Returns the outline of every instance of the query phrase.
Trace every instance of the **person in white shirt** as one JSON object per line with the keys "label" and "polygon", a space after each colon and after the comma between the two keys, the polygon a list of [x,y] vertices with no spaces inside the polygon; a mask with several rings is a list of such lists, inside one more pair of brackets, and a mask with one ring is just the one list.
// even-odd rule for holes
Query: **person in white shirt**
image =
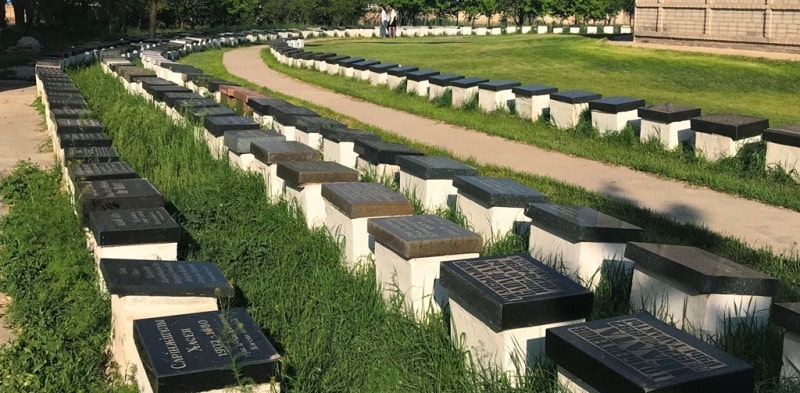
{"label": "person in white shirt", "polygon": [[386,38],[387,34],[387,25],[388,27],[389,18],[386,10],[384,5],[382,3],[380,6],[381,11],[380,16],[380,37],[382,38]]}

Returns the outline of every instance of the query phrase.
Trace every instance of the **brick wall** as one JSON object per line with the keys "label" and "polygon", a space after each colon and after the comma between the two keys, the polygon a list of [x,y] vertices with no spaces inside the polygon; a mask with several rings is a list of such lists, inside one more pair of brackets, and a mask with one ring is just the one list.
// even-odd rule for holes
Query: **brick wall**
{"label": "brick wall", "polygon": [[636,41],[694,45],[720,46],[750,49],[771,50],[800,53],[800,1],[796,0],[636,0],[636,9],[634,23],[634,33]]}

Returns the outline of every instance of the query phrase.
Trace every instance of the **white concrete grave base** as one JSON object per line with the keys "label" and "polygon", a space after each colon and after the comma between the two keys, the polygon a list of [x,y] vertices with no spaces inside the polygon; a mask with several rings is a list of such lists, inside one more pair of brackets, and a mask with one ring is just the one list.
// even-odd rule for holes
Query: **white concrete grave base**
{"label": "white concrete grave base", "polygon": [[614,26],[603,26],[603,34],[613,34],[614,32]]}
{"label": "white concrete grave base", "polygon": [[489,207],[459,192],[456,199],[458,208],[469,224],[472,231],[480,235],[484,240],[484,242],[499,240],[512,230],[521,233],[530,226],[530,219],[524,213],[524,208],[494,206],[496,207]]}
{"label": "white concrete grave base", "polygon": [[482,36],[486,35],[487,33],[487,28],[482,27],[478,27],[474,29],[474,31],[475,35]]}
{"label": "white concrete grave base", "polygon": [[371,85],[373,86],[377,86],[384,85],[388,83],[388,74],[385,72],[377,73],[379,72],[370,72],[370,75],[369,80]]}
{"label": "white concrete grave base", "polygon": [[245,171],[249,170],[250,166],[255,160],[254,154],[249,153],[241,154],[237,154],[231,151],[228,152],[229,163],[232,167],[236,167],[241,169]]}
{"label": "white concrete grave base", "polygon": [[566,129],[574,128],[578,123],[581,113],[588,109],[588,103],[572,104],[554,100],[550,100],[550,120],[557,128]]}
{"label": "white concrete grave base", "polygon": [[[555,27],[552,29],[552,33],[555,34],[562,34],[564,32],[564,28],[562,27]],[[546,34],[546,31],[545,32]]]}
{"label": "white concrete grave base", "polygon": [[531,32],[532,28],[532,26],[522,26],[520,29],[520,33],[523,34],[527,34]]}
{"label": "white concrete grave base", "polygon": [[377,282],[385,299],[390,299],[397,291],[404,296],[404,304],[419,320],[423,320],[429,312],[440,313],[442,306],[448,301],[446,291],[438,282],[440,266],[440,262],[461,259],[476,258],[480,254],[474,253],[458,254],[406,259],[376,241],[375,248],[375,265]]}
{"label": "white concrete grave base", "polygon": [[546,34],[548,31],[548,26],[540,25],[541,26],[536,26],[536,33],[539,34]]}
{"label": "white concrete grave base", "polygon": [[273,129],[273,120],[274,122],[273,116],[269,115],[263,115],[259,114],[254,111],[252,116],[255,122],[257,122],[262,128],[267,129]]}
{"label": "white concrete grave base", "polygon": [[590,290],[594,290],[600,281],[603,266],[605,261],[614,261],[622,264],[627,271],[633,268],[632,261],[624,259],[625,243],[580,242],[572,243],[546,231],[534,225],[530,226],[529,245],[532,256],[546,263],[572,278],[577,278],[579,283]]}
{"label": "white concrete grave base", "polygon": [[354,70],[354,77],[359,80],[364,81],[369,81],[370,79],[371,72],[368,68],[364,70]]}
{"label": "white concrete grave base", "polygon": [[797,174],[800,170],[800,147],[779,144],[772,142],[766,142],[766,167],[769,168],[775,166],[782,168],[788,173],[792,173],[795,180],[800,180],[800,175]]}
{"label": "white concrete grave base", "polygon": [[584,322],[583,318],[579,320],[517,328],[496,332],[454,300],[450,298],[449,302],[451,314],[451,334],[454,342],[463,343],[473,360],[482,365],[494,365],[501,371],[507,374],[512,383],[516,384],[516,377],[525,375],[525,365],[534,365],[538,359],[544,359],[545,337],[546,329]]}
{"label": "white concrete grave base", "polygon": [[447,208],[448,204],[455,202],[458,189],[452,185],[452,179],[423,179],[405,172],[401,170],[399,180],[400,188],[401,192],[409,191],[414,194],[421,204],[424,209],[431,212],[441,208]]}
{"label": "white concrete grave base", "polygon": [[434,100],[445,93],[449,88],[450,87],[440,86],[435,84],[429,83],[428,86],[428,97],[430,101]]}
{"label": "white concrete grave base", "polygon": [[308,133],[297,128],[295,128],[295,137],[297,141],[317,150],[323,148],[322,135],[319,133]]}
{"label": "white concrete grave base", "polygon": [[667,149],[673,149],[679,145],[683,141],[691,140],[695,133],[691,129],[690,120],[681,121],[669,123],[661,123],[650,120],[642,119],[640,125],[640,141],[646,142],[652,139],[656,139]]}
{"label": "white concrete grave base", "polygon": [[386,164],[380,163],[376,165],[359,157],[358,156],[356,163],[356,168],[360,174],[374,174],[377,181],[386,180],[393,182],[399,176],[397,176],[400,171],[400,167],[398,165]]}
{"label": "white concrete grave base", "polygon": [[337,242],[343,242],[344,258],[345,264],[348,269],[353,269],[360,270],[367,267],[367,261],[374,256],[370,243],[370,237],[367,231],[367,219],[375,217],[365,217],[353,219],[346,216],[334,206],[326,200],[325,203],[325,213],[326,211],[325,225],[329,232]]}
{"label": "white concrete grave base", "polygon": [[87,230],[86,232],[87,242],[87,248],[93,252],[97,268],[99,269],[99,263],[100,259],[131,259],[154,260],[177,260],[177,243],[149,243],[143,244],[121,245],[116,246],[110,245],[102,246],[98,244],[92,232]]}
{"label": "white concrete grave base", "polygon": [[325,225],[326,216],[325,201],[321,194],[321,184],[315,183],[313,184],[307,184],[301,187],[285,184],[285,192],[286,196],[289,201],[296,201],[304,215],[307,227],[310,229]]}
{"label": "white concrete grave base", "polygon": [[509,110],[509,101],[515,101],[515,94],[510,89],[495,91],[483,89],[479,89],[478,102],[480,109],[486,112],[492,112],[496,110]]}
{"label": "white concrete grave base", "polygon": [[638,109],[614,113],[609,113],[593,110],[591,112],[592,125],[602,134],[610,132],[618,132],[625,128],[629,123],[636,129],[638,117]]}
{"label": "white concrete grave base", "polygon": [[404,77],[397,76],[393,75],[387,75],[387,85],[390,89],[394,90],[398,88],[406,78]]}
{"label": "white concrete grave base", "polygon": [[407,80],[406,91],[407,93],[411,93],[415,94],[419,96],[429,96],[429,88],[430,84],[428,80],[417,81],[411,80]]}
{"label": "white concrete grave base", "polygon": [[576,376],[560,366],[557,367],[558,384],[570,393],[603,393],[595,389]]}
{"label": "white concrete grave base", "polygon": [[280,123],[276,120],[273,120],[273,129],[279,133],[285,136],[286,141],[297,141],[296,132],[296,128],[293,126],[286,126]]}
{"label": "white concrete grave base", "polygon": [[224,137],[216,137],[207,130],[204,130],[204,139],[213,158],[218,159],[222,157],[227,156],[228,152],[228,148],[224,143]]}
{"label": "white concrete grave base", "polygon": [[790,332],[785,333],[783,347],[783,365],[781,371],[781,376],[784,378],[791,378],[797,380],[800,376],[800,350],[800,335]]}
{"label": "white concrete grave base", "polygon": [[326,73],[328,73],[330,75],[337,75],[339,74],[340,66],[339,64],[328,64],[326,68]]}
{"label": "white concrete grave base", "polygon": [[156,296],[125,296],[111,295],[111,312],[112,324],[111,351],[112,357],[118,366],[120,374],[127,379],[134,377],[141,386],[142,380],[147,381],[142,362],[135,344],[133,329],[133,321],[139,319],[153,318],[174,315],[212,311],[218,310],[216,297],[178,297]]}
{"label": "white concrete grave base", "polygon": [[668,278],[653,276],[636,267],[634,268],[630,298],[632,310],[645,310],[668,323],[674,322],[675,326],[702,338],[707,334],[717,336],[725,331],[726,320],[733,324],[734,330],[738,324],[754,322],[760,326],[767,322],[772,301],[772,297],[730,294],[707,294],[687,293],[681,285]]}
{"label": "white concrete grave base", "polygon": [[349,168],[356,169],[357,165],[358,155],[354,150],[354,142],[335,142],[328,139],[323,139],[323,156],[324,161],[331,161],[336,162]]}
{"label": "white concrete grave base", "polygon": [[478,85],[473,87],[466,88],[456,87],[452,87],[452,106],[456,108],[462,107],[474,97],[478,95],[479,89]]}
{"label": "white concrete grave base", "polygon": [[343,76],[350,78],[354,78],[355,74],[355,71],[353,67],[342,66],[341,68],[340,66],[340,71]]}
{"label": "white concrete grave base", "polygon": [[248,168],[248,171],[255,173],[261,174],[264,179],[267,195],[270,200],[276,200],[282,197],[284,193],[284,181],[277,174],[277,164],[268,165],[258,159],[254,159]]}
{"label": "white concrete grave base", "polygon": [[711,134],[695,131],[695,149],[697,153],[709,160],[715,161],[725,157],[731,157],[735,156],[739,149],[743,146],[749,143],[757,142],[761,140],[761,136],[759,135],[734,141],[732,138],[725,136],[715,134]]}

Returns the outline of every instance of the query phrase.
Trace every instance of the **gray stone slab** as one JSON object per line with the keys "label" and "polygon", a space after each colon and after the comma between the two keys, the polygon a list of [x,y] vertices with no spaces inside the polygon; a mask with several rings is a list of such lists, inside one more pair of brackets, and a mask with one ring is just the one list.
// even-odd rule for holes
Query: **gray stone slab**
{"label": "gray stone slab", "polygon": [[600,99],[602,95],[595,93],[586,91],[578,90],[572,90],[568,91],[553,93],[550,95],[550,99],[553,100],[566,103],[573,104],[587,103],[594,100]]}
{"label": "gray stone slab", "polygon": [[112,145],[107,147],[72,147],[64,149],[64,161],[69,165],[79,163],[88,163],[111,162],[119,161],[120,157],[118,152]]}
{"label": "gray stone slab", "polygon": [[701,115],[701,109],[699,108],[685,105],[668,103],[664,103],[638,109],[638,116],[644,120],[648,120],[665,124],[688,120]]}
{"label": "gray stone slab", "polygon": [[229,108],[216,106],[217,107],[195,107],[190,110],[191,116],[195,123],[199,123],[205,119],[205,118],[221,116],[235,116],[238,114]]}
{"label": "gray stone slab", "polygon": [[392,142],[357,139],[354,145],[354,150],[362,159],[374,164],[385,164],[396,165],[396,158],[401,155],[423,155],[423,153],[402,144]]}
{"label": "gray stone slab", "polygon": [[641,241],[643,234],[643,229],[587,207],[577,206],[534,203],[528,205],[525,211],[525,215],[531,218],[533,225],[572,243],[583,242],[624,243],[635,241]]}
{"label": "gray stone slab", "polygon": [[220,116],[204,117],[204,125],[207,131],[215,137],[223,137],[225,132],[231,131],[248,130],[256,130],[260,129],[260,125],[251,118],[237,115],[238,116]]}
{"label": "gray stone slab", "polygon": [[402,171],[409,174],[422,179],[451,179],[457,176],[477,176],[477,169],[450,158],[439,156],[422,156],[402,155],[397,157],[396,162],[400,167]]}
{"label": "gray stone slab", "polygon": [[413,214],[413,204],[403,195],[379,183],[367,182],[350,182],[348,183],[326,183],[322,185],[322,196],[346,216],[352,219],[367,217],[409,215]]}
{"label": "gray stone slab", "polygon": [[290,185],[301,186],[309,184],[348,182],[357,182],[359,177],[358,171],[335,162],[327,161],[279,161],[277,164],[277,175]]}
{"label": "gray stone slab", "polygon": [[453,180],[453,185],[457,188],[459,192],[464,194],[488,207],[508,207],[523,208],[532,203],[549,203],[549,197],[531,188],[521,184],[511,179],[505,178],[470,176],[456,176]]}
{"label": "gray stone slab", "polygon": [[281,142],[275,141],[264,141],[260,140],[251,142],[250,152],[260,161],[268,165],[275,164],[279,161],[292,161],[315,160],[319,160],[321,156],[320,152],[302,143],[295,141],[285,141]]}
{"label": "gray stone slab", "polygon": [[99,246],[111,246],[179,242],[179,226],[162,206],[161,208],[143,208],[95,211],[89,213],[89,227]]}
{"label": "gray stone slab", "polygon": [[112,145],[112,141],[110,137],[104,133],[100,132],[98,133],[73,133],[59,134],[59,144],[62,149],[77,147],[109,147]]}
{"label": "gray stone slab", "polygon": [[148,296],[191,297],[197,296],[222,298],[234,296],[234,289],[216,265],[210,262],[150,260],[112,259],[100,259],[100,270],[109,293],[113,295],[124,296]]}
{"label": "gray stone slab", "polygon": [[479,235],[455,224],[439,216],[427,214],[400,217],[372,218],[368,220],[368,233],[374,237],[376,241],[406,259],[473,253],[479,253],[482,248],[482,239]]}
{"label": "gray stone slab", "polygon": [[644,107],[645,103],[643,99],[619,96],[614,96],[597,99],[589,102],[589,110],[595,110],[606,113],[616,113],[629,111]]}
{"label": "gray stone slab", "polygon": [[127,162],[121,161],[117,162],[77,164],[68,166],[68,172],[72,181],[75,183],[82,181],[137,178],[139,177],[137,173]]}
{"label": "gray stone slab", "polygon": [[100,121],[96,119],[80,118],[57,118],[55,124],[56,135],[71,133],[97,133],[104,132],[105,128]]}
{"label": "gray stone slab", "polygon": [[729,137],[734,140],[738,140],[760,135],[769,125],[768,119],[742,115],[722,113],[702,116],[691,119],[691,129],[696,132],[700,132],[725,136]]}
{"label": "gray stone slab", "polygon": [[269,130],[243,130],[239,131],[229,131],[225,132],[223,137],[225,146],[232,152],[240,155],[250,153],[250,146],[252,142],[261,140],[268,141],[285,141],[285,136],[274,131]]}

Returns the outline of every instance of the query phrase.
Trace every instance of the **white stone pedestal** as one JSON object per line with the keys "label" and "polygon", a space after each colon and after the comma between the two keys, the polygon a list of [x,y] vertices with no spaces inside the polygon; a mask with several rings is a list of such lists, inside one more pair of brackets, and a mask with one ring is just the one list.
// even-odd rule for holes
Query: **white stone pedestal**
{"label": "white stone pedestal", "polygon": [[428,86],[428,98],[431,102],[437,98],[445,93],[445,92],[450,88],[446,86],[442,86],[431,83],[429,83]]}
{"label": "white stone pedestal", "polygon": [[388,83],[388,73],[386,72],[370,72],[369,80],[371,85],[374,86],[384,85]]}
{"label": "white stone pedestal", "polygon": [[463,106],[470,100],[477,95],[479,90],[478,86],[463,88],[455,86],[451,87],[452,95],[452,107],[458,108]]}
{"label": "white stone pedestal", "polygon": [[629,124],[633,125],[634,122],[639,119],[637,109],[615,113],[609,113],[593,110],[591,112],[592,125],[602,134],[610,132],[618,132],[625,128]]}
{"label": "white stone pedestal", "polygon": [[337,64],[328,64],[325,71],[327,73],[330,75],[338,75],[340,71],[340,66],[337,62]]}
{"label": "white stone pedestal", "polygon": [[640,140],[644,143],[652,139],[658,140],[666,149],[673,149],[679,145],[684,141],[691,140],[694,134],[690,127],[690,121],[688,120],[669,123],[663,123],[650,120],[642,119],[640,125]]}
{"label": "white stone pedestal", "polygon": [[780,144],[772,142],[766,142],[766,156],[765,160],[767,169],[773,166],[780,167],[788,173],[793,173],[795,180],[798,180],[798,172],[800,172],[800,148],[793,146]]}
{"label": "white stone pedestal", "polygon": [[590,386],[582,380],[560,366],[557,366],[557,383],[568,392],[573,393],[603,393]]}
{"label": "white stone pedestal", "polygon": [[429,89],[430,85],[427,79],[419,81],[412,80],[408,79],[406,86],[406,92],[410,94],[415,94],[419,96],[429,96]]}
{"label": "white stone pedestal", "polygon": [[363,217],[351,219],[345,215],[329,202],[325,200],[325,224],[332,236],[343,241],[344,260],[348,268],[359,270],[368,266],[368,262],[373,256],[370,237],[367,232],[367,222],[370,217]]}
{"label": "white stone pedestal", "polygon": [[245,171],[249,171],[250,167],[255,160],[254,154],[249,153],[241,154],[237,154],[229,150],[228,155],[229,162],[232,167],[240,168]]}
{"label": "white stone pedestal", "polygon": [[580,116],[584,111],[588,109],[588,103],[582,103],[572,104],[550,99],[550,117],[551,121],[557,128],[564,129],[568,129],[576,127],[580,119]]}
{"label": "white stone pedestal", "polygon": [[757,142],[761,140],[761,135],[735,140],[726,136],[701,132],[695,130],[694,134],[695,138],[695,147],[696,153],[711,161],[715,161],[725,157],[734,157],[740,148],[749,143]]}
{"label": "white stone pedestal", "polygon": [[177,243],[152,243],[125,245],[109,245],[103,246],[99,245],[91,231],[86,231],[87,247],[94,255],[95,262],[98,267],[100,259],[131,259],[154,260],[177,260]]}
{"label": "white stone pedestal", "polygon": [[478,28],[474,28],[474,31],[475,35],[480,36],[485,36],[487,33],[487,28],[481,27],[476,27]]}
{"label": "white stone pedestal", "polygon": [[438,209],[447,208],[449,203],[455,202],[457,190],[453,185],[452,179],[423,179],[401,170],[399,175],[400,191],[409,191],[414,194],[426,211],[434,212]]}
{"label": "white stone pedestal", "polygon": [[353,67],[351,66],[340,66],[340,71],[343,76],[350,78],[354,78],[355,76],[355,71]]}
{"label": "white stone pedestal", "polygon": [[286,141],[297,141],[296,130],[294,126],[283,125],[276,120],[273,120],[273,129],[279,133],[285,136]]}
{"label": "white stone pedestal", "polygon": [[204,132],[204,139],[211,155],[213,158],[218,159],[227,155],[229,149],[224,144],[224,136],[217,137],[212,134],[206,129]]}
{"label": "white stone pedestal", "polygon": [[350,168],[357,169],[358,154],[354,150],[354,142],[348,142],[344,141],[338,142],[323,138],[323,159],[326,161],[333,161]]}
{"label": "white stone pedestal", "polygon": [[524,208],[495,206],[493,207],[485,206],[481,203],[464,194],[459,192],[456,199],[458,208],[469,224],[472,231],[481,235],[485,242],[492,242],[501,239],[508,233],[512,231],[522,233],[522,230],[528,228],[531,220],[524,213]]}
{"label": "white stone pedestal", "polygon": [[295,200],[303,213],[305,218],[306,224],[309,229],[325,225],[326,219],[326,213],[325,202],[321,195],[321,184],[306,184],[301,187],[286,183],[285,188],[286,198],[290,201]]}
{"label": "white stone pedestal", "polygon": [[406,78],[404,77],[397,76],[393,75],[387,75],[386,82],[387,85],[389,89],[394,90],[398,88]]}
{"label": "white stone pedestal", "polygon": [[284,181],[277,174],[277,164],[273,164],[269,165],[257,159],[254,159],[249,166],[248,171],[262,175],[265,183],[267,196],[272,200],[276,200],[280,198],[284,195]]}
{"label": "white stone pedestal", "polygon": [[502,110],[509,110],[509,101],[515,101],[515,96],[511,89],[496,91],[483,89],[479,89],[478,103],[481,110],[485,112],[492,112],[499,109]]}
{"label": "white stone pedestal", "polygon": [[274,120],[273,116],[269,115],[260,114],[254,110],[252,116],[252,117],[262,128],[267,129],[274,129],[273,124]]}
{"label": "white stone pedestal", "polygon": [[379,180],[386,179],[390,180],[392,183],[397,178],[401,168],[397,165],[379,163],[377,165],[358,157],[356,161],[356,168],[362,175],[367,174],[369,175],[374,174],[375,178]]}
{"label": "white stone pedestal", "polygon": [[783,365],[781,369],[781,377],[784,378],[797,380],[800,376],[800,335],[791,332],[787,332],[784,337],[783,350]]}
{"label": "white stone pedestal", "polygon": [[300,142],[314,149],[323,149],[323,139],[321,133],[307,133],[307,132],[295,127],[295,135],[296,141]]}
{"label": "white stone pedestal", "polygon": [[603,26],[603,33],[606,34],[614,34],[614,26]]}
{"label": "white stone pedestal", "polygon": [[536,122],[550,107],[550,99],[549,94],[545,95],[536,95],[529,97],[525,97],[519,96],[515,97],[515,111],[519,117]]}

